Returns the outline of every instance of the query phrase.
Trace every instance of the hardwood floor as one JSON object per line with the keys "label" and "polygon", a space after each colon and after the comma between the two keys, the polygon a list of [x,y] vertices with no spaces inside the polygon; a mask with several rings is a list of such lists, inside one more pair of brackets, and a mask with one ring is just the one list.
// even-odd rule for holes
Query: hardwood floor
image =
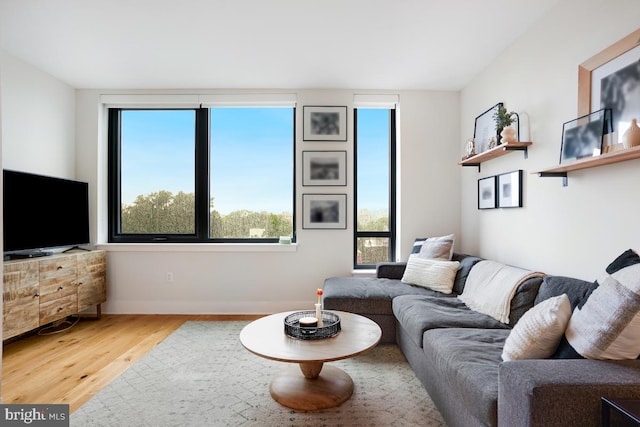
{"label": "hardwood floor", "polygon": [[3,344],[1,391],[3,403],[58,404],[69,404],[71,414],[94,395],[142,357],[187,320],[252,320],[262,316],[188,315],[103,315],[101,320],[83,319],[67,331],[51,335],[33,335],[14,340],[10,340]]}

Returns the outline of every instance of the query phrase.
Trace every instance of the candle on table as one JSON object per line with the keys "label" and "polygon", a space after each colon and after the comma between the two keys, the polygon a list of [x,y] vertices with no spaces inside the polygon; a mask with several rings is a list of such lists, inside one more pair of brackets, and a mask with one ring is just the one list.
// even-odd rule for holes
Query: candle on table
{"label": "candle on table", "polygon": [[318,319],[315,317],[304,317],[299,320],[300,327],[316,327],[318,323]]}

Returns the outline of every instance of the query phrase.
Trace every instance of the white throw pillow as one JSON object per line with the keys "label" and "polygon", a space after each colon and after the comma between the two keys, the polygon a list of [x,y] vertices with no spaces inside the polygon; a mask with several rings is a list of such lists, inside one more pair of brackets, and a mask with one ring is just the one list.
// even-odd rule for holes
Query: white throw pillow
{"label": "white throw pillow", "polygon": [[456,274],[460,264],[458,261],[446,261],[422,258],[418,257],[410,257],[408,261],[404,274],[401,280],[403,282],[424,287],[447,294],[451,293]]}
{"label": "white throw pillow", "polygon": [[550,357],[555,351],[563,336],[571,315],[571,305],[567,294],[562,295],[544,300],[530,309],[523,315],[507,337],[503,350],[502,359],[506,361],[522,359],[542,359]]}

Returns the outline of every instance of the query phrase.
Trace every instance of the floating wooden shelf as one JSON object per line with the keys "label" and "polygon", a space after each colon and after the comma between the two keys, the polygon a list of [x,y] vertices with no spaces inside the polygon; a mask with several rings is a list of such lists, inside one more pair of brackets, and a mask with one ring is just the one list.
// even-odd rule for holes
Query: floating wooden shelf
{"label": "floating wooden shelf", "polygon": [[572,171],[591,168],[624,161],[640,158],[640,146],[603,154],[598,156],[580,159],[570,163],[563,164],[536,172],[541,177],[563,177],[563,186],[568,186],[568,179],[567,174]]}
{"label": "floating wooden shelf", "polygon": [[514,142],[512,143],[502,144],[481,153],[465,159],[457,163],[462,166],[477,166],[479,172],[481,163],[496,158],[503,156],[512,151],[524,151],[524,157],[528,159],[528,148],[533,142]]}

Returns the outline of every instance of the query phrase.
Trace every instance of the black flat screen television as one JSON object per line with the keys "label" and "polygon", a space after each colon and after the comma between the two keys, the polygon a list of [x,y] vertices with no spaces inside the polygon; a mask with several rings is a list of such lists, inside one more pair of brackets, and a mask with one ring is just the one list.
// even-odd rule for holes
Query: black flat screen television
{"label": "black flat screen television", "polygon": [[88,183],[4,169],[3,174],[3,228],[4,258],[38,256],[46,253],[41,249],[81,245],[90,243],[89,224]]}

